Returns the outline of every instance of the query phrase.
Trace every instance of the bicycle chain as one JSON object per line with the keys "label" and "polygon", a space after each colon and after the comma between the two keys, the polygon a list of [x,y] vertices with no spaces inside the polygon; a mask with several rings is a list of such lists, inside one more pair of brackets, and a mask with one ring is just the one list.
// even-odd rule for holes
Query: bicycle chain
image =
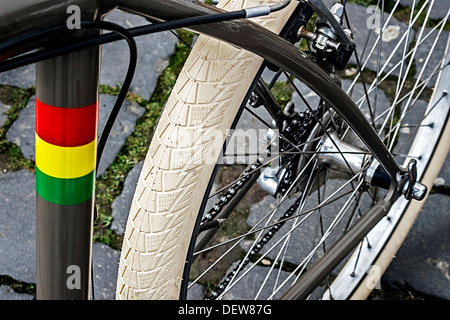
{"label": "bicycle chain", "polygon": [[221,196],[218,202],[206,213],[202,219],[201,224],[209,222],[216,218],[218,214],[222,211],[223,207],[229,203],[233,198],[236,194],[238,190],[242,188],[248,181],[252,176],[260,168],[264,165],[261,159],[257,159],[249,168],[243,172],[238,180],[227,190],[225,194]]}
{"label": "bicycle chain", "polygon": [[[282,137],[279,148],[280,153],[287,151],[300,144],[301,144],[305,134],[314,122],[312,121],[314,118],[309,110],[307,110],[292,117],[292,119],[289,124],[282,131]],[[204,216],[201,221],[202,224],[209,222],[216,218],[224,206],[230,202],[236,194],[238,190],[242,188],[255,172],[264,165],[264,159],[260,157],[246,170],[241,175],[235,183],[227,190],[225,194],[221,196],[219,200]],[[296,175],[292,174],[281,181],[282,187],[281,189],[282,193],[286,190],[285,185],[289,186],[293,182],[292,178]],[[294,156],[284,156],[284,160],[279,162],[282,164],[285,163],[289,166],[292,166]],[[266,150],[266,154],[270,157],[271,151],[271,146],[270,144]]]}
{"label": "bicycle chain", "polygon": [[[283,139],[280,139],[279,153],[282,154],[288,151],[296,151],[299,149],[295,146],[301,145],[307,137],[306,134],[310,132],[315,124],[314,117],[311,112],[307,110],[296,115],[287,127],[282,131]],[[284,195],[296,179],[299,160],[301,155],[302,154],[292,154],[283,156],[280,162],[280,167],[286,168],[286,172],[280,181],[279,191],[281,195]],[[320,112],[321,108],[319,108],[316,112]]]}
{"label": "bicycle chain", "polygon": [[208,299],[214,299],[218,297],[225,289],[233,278],[237,275],[237,273],[245,268],[256,256],[260,252],[264,245],[268,243],[281,228],[292,215],[296,212],[299,205],[300,205],[300,197],[279,219],[277,224],[273,225],[263,236],[260,241],[256,244],[244,260],[235,267],[220,283],[210,295]]}
{"label": "bicycle chain", "polygon": [[[248,263],[255,259],[256,255],[260,252],[264,245],[270,241],[297,209],[300,203],[300,198],[278,219],[279,222],[274,225],[266,232],[258,243],[253,248],[242,263],[238,264],[219,284],[210,295],[209,299],[214,299],[218,297],[228,285],[238,272],[245,268]],[[285,152],[302,143],[306,137],[305,134],[310,132],[314,117],[310,111],[304,111],[293,116],[289,122],[282,131],[282,137],[279,148],[280,152]],[[212,221],[220,213],[224,206],[230,202],[236,194],[250,179],[263,165],[263,158],[258,158],[248,169],[243,172],[235,184],[233,184],[212,208],[206,213],[201,222],[202,224]],[[280,188],[282,193],[286,192],[286,187],[293,183],[296,174],[292,171],[296,162],[294,158],[299,158],[299,155],[295,155],[284,156],[284,160],[279,163],[285,163],[289,173],[280,183],[282,187]],[[266,151],[266,155],[270,156],[271,150],[271,144]]]}

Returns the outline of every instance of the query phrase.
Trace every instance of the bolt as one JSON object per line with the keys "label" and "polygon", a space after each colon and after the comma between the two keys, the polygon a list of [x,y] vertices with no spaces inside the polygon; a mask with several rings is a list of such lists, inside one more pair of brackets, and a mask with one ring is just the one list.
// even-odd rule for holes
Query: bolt
{"label": "bolt", "polygon": [[342,23],[342,19],[344,12],[344,7],[343,5],[339,3],[335,3],[330,9],[330,12],[334,15],[336,19],[340,24]]}
{"label": "bolt", "polygon": [[300,39],[300,38],[304,38],[310,41],[314,41],[316,39],[317,35],[317,34],[306,29],[305,26],[301,26],[298,31],[297,34],[297,38]]}
{"label": "bolt", "polygon": [[352,33],[351,29],[348,28],[344,28],[344,32],[348,37],[353,38],[353,33]]}

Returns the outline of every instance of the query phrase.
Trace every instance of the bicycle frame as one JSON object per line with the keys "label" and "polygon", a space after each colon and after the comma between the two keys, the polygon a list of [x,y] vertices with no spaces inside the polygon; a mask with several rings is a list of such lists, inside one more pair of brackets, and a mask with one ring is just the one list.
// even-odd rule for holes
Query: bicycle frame
{"label": "bicycle frame", "polygon": [[[397,174],[406,171],[399,166],[362,113],[342,89],[338,87],[328,74],[316,66],[311,59],[285,40],[247,20],[234,20],[190,27],[194,31],[220,39],[247,50],[258,54],[268,61],[288,71],[300,79],[311,89],[321,93],[323,99],[350,125],[391,177],[391,188],[386,197],[355,225],[343,241],[336,245],[342,248],[340,255],[348,254],[364,236],[367,229],[373,227],[384,215],[387,209],[399,196],[397,188]],[[93,190],[81,188],[88,195],[77,200],[69,197],[68,203],[42,199],[39,174],[37,174],[37,235],[38,299],[89,299],[90,262],[94,205]],[[54,143],[50,148],[61,151],[57,147],[64,147],[66,154],[59,158],[70,160],[70,148],[93,142],[90,151],[81,156],[88,165],[75,174],[55,177],[68,179],[89,176],[89,185],[95,178],[95,170],[92,166],[92,160],[95,156],[96,114],[100,57],[98,48],[91,48],[39,63],[37,69],[37,100],[48,106],[57,107],[67,116],[79,109],[89,108],[89,124],[81,124],[95,134],[88,137],[86,141],[68,145]],[[153,0],[149,1],[135,0],[77,0],[70,3],[78,6],[84,20],[99,20],[112,9],[117,8],[161,21],[167,21],[196,16],[214,14],[223,11],[193,0]],[[67,3],[56,0],[24,0],[11,2],[0,0],[0,43],[15,37],[20,37],[45,27],[65,24],[67,17]],[[0,53],[1,60],[32,48],[49,45],[56,37],[41,39],[13,51]],[[82,281],[81,290],[74,290],[66,285],[71,265],[80,268]],[[326,267],[311,272],[325,273],[339,261],[336,257],[326,257]],[[60,141],[67,141],[76,131],[61,132]],[[52,155],[41,161],[36,153],[36,164],[56,159]],[[57,120],[66,123],[71,119],[63,116]],[[41,115],[37,119],[37,130],[41,129]],[[42,145],[38,130],[37,151]]]}

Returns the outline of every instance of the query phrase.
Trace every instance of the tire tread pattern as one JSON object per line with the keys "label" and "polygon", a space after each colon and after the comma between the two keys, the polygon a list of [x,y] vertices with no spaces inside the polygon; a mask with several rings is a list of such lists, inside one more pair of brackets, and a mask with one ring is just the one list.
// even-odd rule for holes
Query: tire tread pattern
{"label": "tire tread pattern", "polygon": [[[200,35],[189,56],[163,111],[143,166],[136,188],[126,226],[120,259],[116,295],[116,299],[178,299],[182,273],[189,243],[201,202],[214,166],[217,147],[221,148],[227,132],[262,62],[260,57],[217,40]],[[276,32],[280,32],[285,20],[295,7],[290,7],[267,17],[259,18],[254,21]],[[235,10],[239,8],[259,5],[264,1],[226,0],[219,5],[226,10]],[[265,0],[266,3],[273,4],[280,2],[279,0]]]}

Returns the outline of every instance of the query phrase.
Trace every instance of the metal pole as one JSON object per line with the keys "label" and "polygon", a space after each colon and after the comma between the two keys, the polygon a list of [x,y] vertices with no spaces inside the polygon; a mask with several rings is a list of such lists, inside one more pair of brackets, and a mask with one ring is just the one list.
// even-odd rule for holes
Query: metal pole
{"label": "metal pole", "polygon": [[36,183],[37,201],[36,205],[37,245],[37,299],[89,299],[93,219],[94,213],[94,193],[98,108],[98,90],[100,59],[100,48],[90,48],[38,63],[36,82]]}

